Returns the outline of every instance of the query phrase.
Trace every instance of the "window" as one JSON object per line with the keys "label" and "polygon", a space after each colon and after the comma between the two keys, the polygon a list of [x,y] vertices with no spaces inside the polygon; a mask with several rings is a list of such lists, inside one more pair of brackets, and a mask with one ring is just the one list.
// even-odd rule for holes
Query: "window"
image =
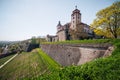
{"label": "window", "polygon": [[86,29],[84,29],[84,32],[86,32]]}

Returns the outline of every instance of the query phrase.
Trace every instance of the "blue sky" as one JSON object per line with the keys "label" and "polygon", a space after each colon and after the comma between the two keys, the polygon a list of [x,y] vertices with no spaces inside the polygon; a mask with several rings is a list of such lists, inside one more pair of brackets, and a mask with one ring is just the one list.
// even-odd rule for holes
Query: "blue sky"
{"label": "blue sky", "polygon": [[77,4],[77,7],[80,11],[82,15],[82,22],[89,24],[91,24],[95,18],[97,16],[95,16],[98,11],[108,6],[109,6],[116,1],[120,1],[118,0],[0,0],[0,40],[8,40],[10,41],[23,40],[31,38],[33,36],[45,36],[48,34],[55,35],[56,33],[56,26],[58,23],[58,21],[61,21],[62,24],[64,24],[71,21],[71,14]]}

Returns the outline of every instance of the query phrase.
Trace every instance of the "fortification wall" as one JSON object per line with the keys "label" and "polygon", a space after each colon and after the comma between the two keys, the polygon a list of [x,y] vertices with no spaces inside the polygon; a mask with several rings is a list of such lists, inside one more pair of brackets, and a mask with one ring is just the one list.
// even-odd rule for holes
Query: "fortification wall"
{"label": "fortification wall", "polygon": [[114,48],[110,46],[113,46],[109,44],[62,44],[64,45],[58,44],[42,44],[41,47],[41,49],[45,52],[56,61],[63,66],[74,65],[78,65],[83,64],[87,62],[100,57],[109,56],[112,52]]}

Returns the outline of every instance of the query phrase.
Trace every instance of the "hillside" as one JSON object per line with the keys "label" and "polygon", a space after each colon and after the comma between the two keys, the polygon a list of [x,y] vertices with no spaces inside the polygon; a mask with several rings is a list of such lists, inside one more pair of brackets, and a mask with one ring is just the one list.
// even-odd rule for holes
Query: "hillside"
{"label": "hillside", "polygon": [[99,58],[97,59],[82,65],[78,66],[73,65],[71,66],[64,67],[60,67],[60,65],[53,60],[40,49],[35,49],[31,52],[23,52],[21,53],[16,57],[9,63],[0,70],[0,80],[4,80],[6,79],[10,80],[21,79],[27,79],[44,80],[120,80],[119,73],[120,75],[120,39],[102,39],[98,40],[89,40],[71,41],[60,42],[52,43],[43,43],[46,44],[75,44],[82,43],[86,44],[91,43],[91,44],[102,43],[109,43],[114,45],[115,47],[115,49],[111,56],[104,58]]}
{"label": "hillside", "polygon": [[15,55],[13,54],[11,55],[10,55],[6,57],[0,59],[0,65],[4,64],[4,63],[12,57]]}
{"label": "hillside", "polygon": [[[27,53],[29,52],[25,52],[21,53],[10,62],[0,70],[0,80],[5,80],[5,79],[9,80],[24,79],[32,79],[36,78],[41,75],[43,74],[50,73],[51,73],[52,70],[57,69],[59,68],[59,64],[58,64],[54,61],[48,56],[45,54],[39,49],[37,49],[33,50],[34,51]],[[1,62],[1,58],[0,60]]]}
{"label": "hillside", "polygon": [[66,44],[70,43],[74,44],[75,43],[89,43],[91,42],[92,44],[97,43],[110,43],[114,45],[115,47],[115,49],[111,56],[104,58],[99,58],[97,59],[82,65],[78,66],[73,66],[75,65],[71,66],[65,67],[60,70],[55,72],[55,70],[52,74],[46,75],[44,75],[38,78],[41,80],[120,80],[120,75],[119,77],[120,71],[120,39],[108,39],[106,40],[93,40],[77,41],[71,41],[55,43],[46,43],[49,44],[63,44],[64,42],[64,44],[68,43]]}

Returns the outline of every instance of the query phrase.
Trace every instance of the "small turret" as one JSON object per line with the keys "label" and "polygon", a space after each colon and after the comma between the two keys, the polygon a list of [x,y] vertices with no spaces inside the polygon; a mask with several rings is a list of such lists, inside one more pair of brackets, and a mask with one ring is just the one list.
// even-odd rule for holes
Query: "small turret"
{"label": "small turret", "polygon": [[58,27],[62,26],[59,20],[57,27]]}
{"label": "small turret", "polygon": [[57,27],[57,31],[59,31],[63,29],[62,25],[61,24],[59,20]]}

